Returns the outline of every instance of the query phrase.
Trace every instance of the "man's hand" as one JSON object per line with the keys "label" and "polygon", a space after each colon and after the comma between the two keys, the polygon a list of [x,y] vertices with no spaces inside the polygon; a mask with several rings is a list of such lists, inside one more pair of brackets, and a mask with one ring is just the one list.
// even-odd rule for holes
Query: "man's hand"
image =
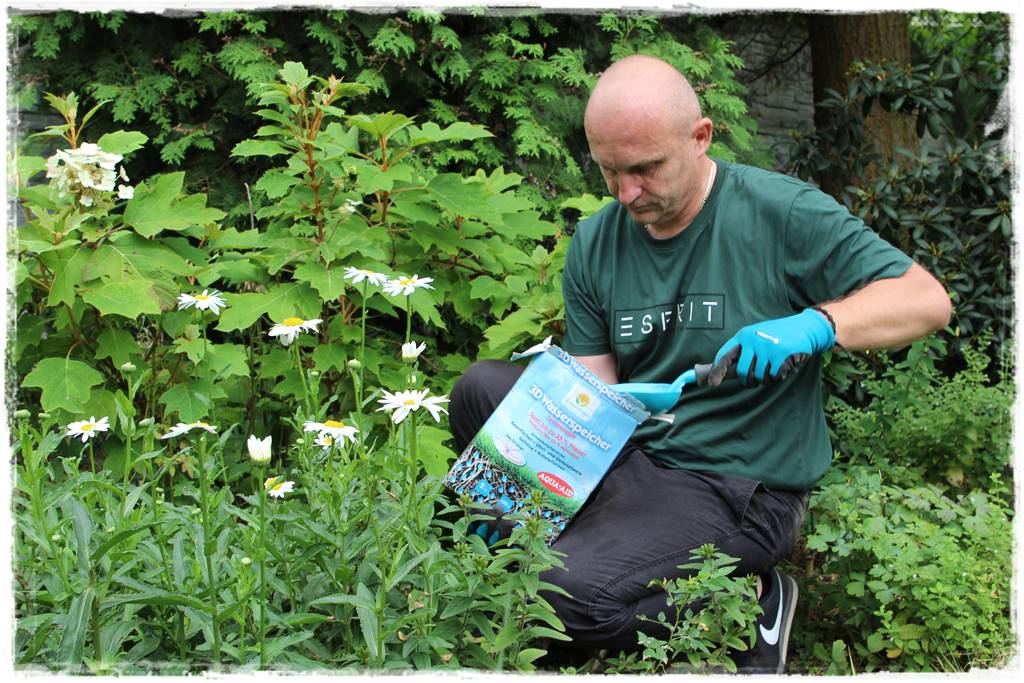
{"label": "man's hand", "polygon": [[835,346],[835,333],[828,319],[821,313],[812,309],[806,309],[800,314],[761,322],[743,327],[719,349],[714,361],[716,368],[735,364],[738,377],[745,386],[774,383],[782,380],[812,354],[828,351]]}

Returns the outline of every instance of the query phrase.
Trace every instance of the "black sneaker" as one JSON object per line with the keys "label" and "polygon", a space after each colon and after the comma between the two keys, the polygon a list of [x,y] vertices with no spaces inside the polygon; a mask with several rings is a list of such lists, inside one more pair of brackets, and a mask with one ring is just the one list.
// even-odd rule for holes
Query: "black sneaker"
{"label": "black sneaker", "polygon": [[760,600],[764,613],[757,618],[757,640],[750,650],[735,653],[733,658],[737,665],[738,673],[754,673],[783,674],[785,667],[788,641],[799,590],[794,579],[773,569],[763,577],[763,591]]}

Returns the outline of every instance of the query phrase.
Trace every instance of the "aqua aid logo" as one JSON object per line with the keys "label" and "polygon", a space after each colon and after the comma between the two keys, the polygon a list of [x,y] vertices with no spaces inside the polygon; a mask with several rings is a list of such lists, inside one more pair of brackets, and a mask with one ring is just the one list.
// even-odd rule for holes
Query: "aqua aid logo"
{"label": "aqua aid logo", "polygon": [[589,388],[582,385],[576,382],[562,400],[562,404],[566,407],[573,413],[584,420],[590,420],[600,404],[598,396]]}
{"label": "aqua aid logo", "polygon": [[569,484],[559,477],[546,471],[542,471],[537,474],[538,481],[546,488],[557,495],[563,497],[570,498],[574,497],[574,490]]}

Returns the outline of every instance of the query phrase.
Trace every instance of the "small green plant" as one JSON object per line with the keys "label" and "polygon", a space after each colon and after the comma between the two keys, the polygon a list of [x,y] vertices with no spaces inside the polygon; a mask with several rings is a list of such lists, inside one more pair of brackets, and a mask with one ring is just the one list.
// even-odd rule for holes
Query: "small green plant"
{"label": "small green plant", "polygon": [[672,617],[661,611],[656,619],[640,616],[641,620],[658,624],[665,633],[663,637],[638,632],[640,651],[607,659],[608,673],[664,673],[668,671],[709,672],[722,671],[737,672],[731,653],[746,651],[756,639],[756,619],[763,611],[756,597],[755,576],[734,576],[739,560],[717,551],[712,544],[704,544],[690,554],[694,561],[679,567],[694,572],[688,577],[651,582],[666,592],[666,604],[672,608]]}
{"label": "small green plant", "polygon": [[808,556],[804,596],[792,647],[799,652],[815,653],[818,660],[839,667],[836,656],[825,658],[815,644],[837,639],[847,644],[850,671],[956,671],[1003,666],[1012,651],[1014,639],[1010,626],[1011,509],[1006,502],[1008,492],[1001,476],[993,473],[983,487],[957,496],[946,494],[938,484],[906,484],[914,479],[907,467],[878,456],[872,463],[837,464],[825,476],[811,500],[805,542]]}
{"label": "small green plant", "polygon": [[898,462],[922,473],[926,481],[941,482],[963,492],[984,487],[991,473],[1009,474],[1012,423],[1010,409],[1014,399],[1013,381],[1004,363],[994,383],[989,378],[989,337],[984,337],[963,348],[965,367],[950,378],[936,368],[934,358],[941,355],[942,341],[934,336],[914,343],[901,361],[886,361],[880,377],[862,381],[869,401],[861,408],[835,401],[830,412],[838,449],[852,462],[873,463],[880,461]]}

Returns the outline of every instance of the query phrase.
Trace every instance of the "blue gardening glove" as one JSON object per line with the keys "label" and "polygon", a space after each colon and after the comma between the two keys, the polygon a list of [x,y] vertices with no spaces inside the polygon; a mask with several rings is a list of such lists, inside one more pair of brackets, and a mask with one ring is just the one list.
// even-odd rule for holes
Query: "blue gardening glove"
{"label": "blue gardening glove", "polygon": [[721,347],[716,355],[714,363],[716,367],[736,364],[736,373],[745,386],[774,383],[783,380],[812,354],[826,352],[835,346],[835,335],[831,325],[824,315],[812,309],[806,309],[799,314],[761,322],[743,327]]}

